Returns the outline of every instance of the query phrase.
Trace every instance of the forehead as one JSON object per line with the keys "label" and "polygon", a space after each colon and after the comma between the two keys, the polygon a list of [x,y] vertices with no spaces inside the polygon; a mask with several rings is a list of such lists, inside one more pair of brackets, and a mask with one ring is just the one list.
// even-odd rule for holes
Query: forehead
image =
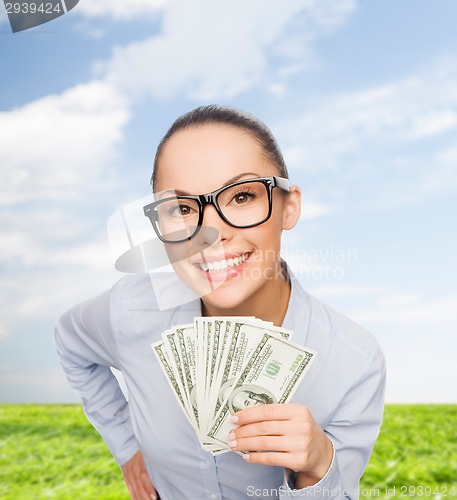
{"label": "forehead", "polygon": [[250,132],[232,126],[216,124],[207,124],[200,126],[181,130],[171,137],[165,145],[159,160],[156,191],[173,188],[196,194],[212,191],[227,183],[227,180],[246,173],[246,177],[261,176],[268,176],[276,173],[274,168],[266,161],[260,144]]}

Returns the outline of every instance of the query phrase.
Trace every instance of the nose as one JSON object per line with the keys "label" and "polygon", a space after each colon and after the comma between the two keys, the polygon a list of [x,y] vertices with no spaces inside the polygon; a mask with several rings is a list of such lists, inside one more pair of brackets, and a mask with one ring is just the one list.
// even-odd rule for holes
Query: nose
{"label": "nose", "polygon": [[[195,237],[199,237],[199,243],[201,246],[205,242],[208,246],[217,242],[225,241],[231,238],[233,228],[223,220],[213,205],[206,205],[203,210],[203,214],[202,227]],[[218,238],[214,242],[214,231],[208,231],[208,229],[218,230]]]}

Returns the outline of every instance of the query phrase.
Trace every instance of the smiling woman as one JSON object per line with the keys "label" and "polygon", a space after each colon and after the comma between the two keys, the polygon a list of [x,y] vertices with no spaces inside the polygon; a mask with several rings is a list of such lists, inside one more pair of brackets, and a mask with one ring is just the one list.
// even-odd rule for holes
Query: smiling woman
{"label": "smiling woman", "polygon": [[[178,119],[164,137],[157,150],[152,181],[155,201],[142,209],[164,245],[179,279],[202,298],[161,312],[147,276],[129,276],[97,298],[76,306],[62,317],[56,329],[56,345],[69,382],[81,396],[86,414],[102,435],[121,468],[132,499],[161,499],[246,498],[250,491],[275,491],[281,497],[310,496],[321,498],[357,498],[359,482],[377,436],[382,419],[385,377],[384,357],[375,339],[359,326],[305,293],[280,255],[282,230],[292,230],[300,216],[300,187],[290,184],[282,155],[269,129],[255,118],[236,109],[214,105],[198,108]],[[180,411],[162,375],[160,366],[148,346],[160,339],[160,334],[174,325],[192,323],[194,316],[254,316],[294,332],[294,341],[319,353],[306,378],[299,384],[291,404],[279,404],[268,393],[254,385],[245,386],[233,404],[235,429],[226,437],[229,448],[240,453],[226,453],[215,456],[201,448],[188,421]],[[122,370],[129,392],[128,404],[109,368]],[[272,363],[271,370],[281,365]]]}
{"label": "smiling woman", "polygon": [[[173,266],[182,280],[201,293],[208,288],[208,282],[220,284],[213,293],[205,296],[202,309],[206,315],[254,315],[281,325],[287,307],[289,288],[285,280],[281,279],[280,238],[283,229],[292,229],[300,214],[300,189],[296,186],[289,187],[284,161],[275,140],[267,128],[252,116],[227,108],[209,106],[192,111],[177,120],[158,147],[152,179],[154,192],[172,190],[178,194],[212,193],[213,203],[208,206],[209,195],[200,196],[206,202],[197,208],[196,202],[186,197],[160,198],[156,206],[156,227],[159,235],[164,230],[163,218],[157,212],[164,205],[178,202],[180,209],[190,213],[181,214],[176,223],[181,227],[191,218],[189,225],[198,229],[200,225],[216,228],[221,238],[205,255],[205,262],[201,263],[198,256]],[[178,229],[177,235],[184,231],[191,255],[193,242],[187,231]],[[205,244],[196,233],[195,237],[200,245]],[[174,252],[169,243],[168,252]],[[282,189],[273,189],[276,185]],[[195,222],[195,214],[199,214]]]}

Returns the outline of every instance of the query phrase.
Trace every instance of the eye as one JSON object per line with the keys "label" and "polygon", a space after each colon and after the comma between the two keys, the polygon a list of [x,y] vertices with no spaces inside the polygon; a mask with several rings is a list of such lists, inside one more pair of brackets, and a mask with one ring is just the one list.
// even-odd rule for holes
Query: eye
{"label": "eye", "polygon": [[188,216],[194,213],[195,213],[195,209],[189,205],[185,203],[176,203],[168,207],[167,211],[167,215],[171,217],[183,217]]}
{"label": "eye", "polygon": [[245,189],[246,190],[241,190],[236,193],[235,193],[230,202],[230,204],[241,205],[246,204],[248,203],[256,198],[256,194],[251,192],[250,191]]}
{"label": "eye", "polygon": [[180,204],[177,209],[180,215],[187,215],[191,212],[191,208],[188,206],[184,204]]}

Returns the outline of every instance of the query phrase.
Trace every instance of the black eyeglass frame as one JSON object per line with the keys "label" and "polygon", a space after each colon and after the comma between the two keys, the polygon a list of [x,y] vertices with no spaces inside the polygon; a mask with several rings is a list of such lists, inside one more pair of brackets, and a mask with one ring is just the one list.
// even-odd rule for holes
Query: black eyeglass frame
{"label": "black eyeglass frame", "polygon": [[[182,195],[165,198],[158,200],[143,207],[144,214],[150,221],[154,230],[161,241],[168,244],[179,243],[192,239],[198,232],[202,226],[205,205],[212,205],[216,210],[220,217],[229,225],[236,228],[248,228],[257,226],[265,222],[271,217],[273,200],[272,193],[274,188],[277,187],[287,192],[290,192],[290,184],[288,179],[275,176],[267,177],[244,179],[230,184],[209,193],[194,196],[190,195]],[[267,216],[257,223],[246,225],[237,225],[230,222],[224,215],[218,204],[218,197],[224,191],[235,186],[254,182],[259,182],[265,185],[267,189],[269,206]],[[167,240],[160,234],[160,230],[156,225],[158,222],[157,212],[154,210],[157,206],[172,199],[185,200],[192,200],[198,203],[199,209],[199,218],[194,232],[188,237],[177,240]]]}

